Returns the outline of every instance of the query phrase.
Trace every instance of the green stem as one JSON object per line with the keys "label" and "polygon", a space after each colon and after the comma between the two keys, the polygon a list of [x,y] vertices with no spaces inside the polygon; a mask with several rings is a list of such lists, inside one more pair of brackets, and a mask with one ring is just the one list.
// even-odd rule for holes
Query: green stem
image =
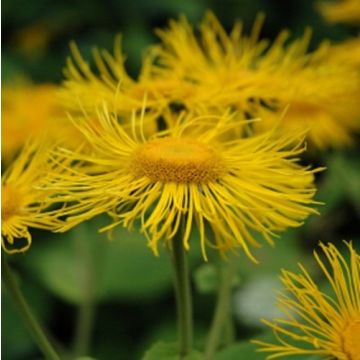
{"label": "green stem", "polygon": [[193,327],[192,306],[191,291],[188,267],[185,250],[183,244],[181,231],[173,240],[172,258],[173,260],[175,288],[178,322],[178,328],[179,346],[180,358],[184,357],[190,353],[192,349],[193,335]]}
{"label": "green stem", "polygon": [[224,340],[224,346],[227,347],[234,343],[235,341],[236,336],[235,333],[235,329],[232,315],[230,311],[228,311],[227,317],[225,325]]}
{"label": "green stem", "polygon": [[217,302],[216,307],[206,345],[205,352],[205,360],[212,360],[220,342],[222,333],[225,329],[226,323],[229,319],[230,313],[230,300],[232,283],[235,270],[234,263],[230,260],[231,261],[224,266],[220,266],[219,273],[219,286]]}
{"label": "green stem", "polygon": [[60,360],[60,358],[47,338],[44,332],[41,328],[38,322],[33,314],[22,293],[14,275],[13,274],[8,263],[4,256],[2,259],[2,274],[4,282],[11,297],[18,310],[20,315],[25,323],[28,327],[33,337],[40,349],[47,359],[52,360]]}
{"label": "green stem", "polygon": [[92,253],[87,237],[88,237],[87,224],[82,224],[74,229],[75,241],[79,261],[83,270],[82,287],[83,300],[79,307],[75,331],[73,347],[73,351],[76,357],[88,355],[91,342],[92,331],[94,322],[96,306],[94,296],[94,289],[93,285],[94,281],[94,267]]}
{"label": "green stem", "polygon": [[81,305],[78,311],[78,315],[75,333],[74,348],[74,352],[76,357],[85,356],[88,352],[91,338],[95,309],[94,302],[90,299],[85,299]]}

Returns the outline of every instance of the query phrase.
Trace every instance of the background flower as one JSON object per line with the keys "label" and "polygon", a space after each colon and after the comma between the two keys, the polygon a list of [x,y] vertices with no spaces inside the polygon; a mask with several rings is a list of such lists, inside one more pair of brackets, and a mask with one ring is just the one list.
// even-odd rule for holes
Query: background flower
{"label": "background flower", "polygon": [[62,91],[63,100],[72,109],[76,109],[80,100],[86,109],[94,111],[101,101],[113,101],[113,93],[117,93],[114,105],[118,113],[128,114],[134,109],[141,110],[143,96],[147,95],[147,106],[163,114],[173,110],[173,104],[193,112],[209,109],[213,111],[223,111],[228,107],[234,108],[251,117],[262,116],[265,120],[254,125],[256,131],[272,129],[287,106],[281,127],[308,131],[308,138],[311,144],[320,149],[345,146],[353,143],[353,133],[360,129],[360,111],[358,105],[360,90],[360,73],[349,61],[342,61],[335,53],[335,47],[328,47],[324,43],[313,51],[308,50],[312,32],[306,31],[297,40],[289,41],[290,34],[286,31],[281,31],[274,41],[259,39],[264,19],[262,15],[258,15],[249,34],[244,33],[242,23],[238,21],[228,34],[213,13],[208,12],[196,28],[192,27],[185,17],[170,21],[168,28],[155,31],[161,41],[146,51],[137,82],[128,76],[124,66],[124,58],[119,41],[115,42],[114,56],[105,51],[93,53],[100,75],[90,70],[90,66],[81,56],[77,48],[72,46],[73,60],[69,59],[66,71],[67,78]]}
{"label": "background flower", "polygon": [[26,251],[30,247],[32,240],[32,236],[29,230],[30,227],[51,230],[60,225],[60,222],[53,213],[47,211],[51,202],[51,192],[44,192],[38,188],[41,179],[46,175],[48,170],[47,163],[49,155],[49,147],[44,144],[40,144],[36,142],[28,142],[20,154],[7,170],[2,177],[1,200],[1,209],[2,219],[1,223],[2,241],[2,249],[9,253],[14,253]]}

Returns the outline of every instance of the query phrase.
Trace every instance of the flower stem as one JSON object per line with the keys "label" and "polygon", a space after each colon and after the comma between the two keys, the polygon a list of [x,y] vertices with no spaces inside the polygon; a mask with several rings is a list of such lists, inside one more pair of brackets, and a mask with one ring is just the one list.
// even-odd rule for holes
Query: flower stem
{"label": "flower stem", "polygon": [[185,251],[182,240],[182,234],[181,232],[173,240],[172,258],[173,262],[176,300],[177,307],[178,325],[179,349],[180,358],[184,357],[190,353],[192,349],[193,335],[192,301],[188,267]]}
{"label": "flower stem", "polygon": [[229,321],[230,309],[230,302],[231,288],[234,274],[235,270],[234,262],[230,260],[230,262],[224,265],[219,267],[219,287],[216,307],[206,345],[205,352],[205,360],[212,360],[220,342],[222,333],[225,330],[226,322]]}
{"label": "flower stem", "polygon": [[227,347],[234,343],[236,335],[235,334],[235,328],[232,315],[230,311],[228,311],[227,317],[225,325],[224,340],[224,346]]}
{"label": "flower stem", "polygon": [[81,305],[79,309],[76,329],[76,333],[74,343],[74,352],[77,357],[83,356],[87,354],[89,349],[90,341],[92,332],[92,328],[95,311],[95,307],[94,302],[89,299],[85,299]]}
{"label": "flower stem", "polygon": [[18,310],[21,317],[30,330],[33,337],[46,359],[53,360],[60,360],[60,358],[47,338],[44,332],[37,321],[25,299],[5,257],[2,257],[2,272],[3,280],[12,299]]}
{"label": "flower stem", "polygon": [[73,351],[76,357],[88,355],[89,349],[90,347],[95,315],[96,305],[94,294],[94,261],[91,246],[89,243],[89,231],[88,224],[81,224],[74,229],[75,241],[79,264],[83,270],[82,275],[81,287],[82,297],[82,302],[79,306],[73,345]]}

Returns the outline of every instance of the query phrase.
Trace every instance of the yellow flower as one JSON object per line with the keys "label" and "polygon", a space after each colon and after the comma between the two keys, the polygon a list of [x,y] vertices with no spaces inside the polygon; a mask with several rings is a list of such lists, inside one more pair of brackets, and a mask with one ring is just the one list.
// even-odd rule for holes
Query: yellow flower
{"label": "yellow flower", "polygon": [[[301,102],[292,102],[287,107],[276,105],[276,111],[260,108],[257,110],[256,114],[266,120],[260,123],[254,124],[255,131],[260,133],[268,130],[275,126],[284,131],[295,130],[301,131],[308,128],[307,138],[312,145],[319,149],[324,149],[329,147],[340,148],[346,145],[351,145],[354,141],[352,133],[360,130],[360,124],[358,115],[354,114],[350,117],[344,116],[345,109],[333,104],[328,103],[331,108],[332,106],[334,111],[337,106],[336,112],[329,113],[327,107],[316,104]],[[354,103],[349,98],[349,113],[354,112]],[[278,109],[283,109],[284,114],[279,121]],[[347,99],[342,99],[345,104]]]}
{"label": "yellow flower", "polygon": [[335,2],[323,2],[318,5],[319,9],[321,13],[328,22],[335,23],[349,23],[360,24],[360,2],[357,0],[339,0]]}
{"label": "yellow flower", "polygon": [[[258,37],[263,20],[262,14],[257,18],[249,37],[243,35],[241,22],[236,22],[230,34],[227,34],[223,27],[212,13],[208,12],[198,28],[198,35],[185,17],[181,17],[179,21],[171,20],[168,28],[155,30],[161,40],[160,44],[153,47],[152,51],[157,62],[150,69],[153,78],[182,83],[188,87],[188,96],[176,99],[192,111],[205,106],[225,108],[231,106],[246,110],[249,98],[256,95],[256,89],[260,88],[264,78],[256,70],[256,62],[269,44],[266,40],[259,41]],[[284,41],[284,34],[283,32],[278,41]]]}
{"label": "yellow flower", "polygon": [[352,143],[352,133],[360,129],[360,110],[358,106],[360,85],[360,75],[357,69],[332,60],[329,47],[323,45],[311,54],[307,52],[310,39],[310,31],[306,31],[302,37],[289,43],[289,34],[285,31],[281,32],[272,44],[266,40],[258,40],[263,18],[258,16],[249,37],[243,34],[241,23],[236,23],[229,35],[213,14],[209,12],[199,26],[197,34],[184,16],[179,21],[171,20],[168,29],[156,30],[161,42],[147,51],[138,80],[133,80],[127,75],[124,65],[124,59],[120,49],[120,42],[116,42],[114,57],[106,52],[95,52],[94,56],[100,75],[96,75],[82,58],[76,47],[72,46],[73,60],[69,60],[66,72],[68,78],[64,83],[63,98],[66,105],[73,109],[78,109],[79,99],[87,111],[95,111],[102,101],[111,101],[117,92],[115,108],[118,113],[127,116],[134,108],[140,111],[145,93],[148,98],[147,106],[161,115],[173,109],[171,105],[177,104],[192,112],[202,112],[208,110],[221,112],[230,107],[256,117],[267,111],[262,122],[255,127],[258,132],[274,127],[273,119],[278,119],[281,112],[289,105],[287,113],[282,125],[284,128],[297,126],[301,132],[309,129],[308,138],[316,147],[325,148],[331,146],[338,147]]}
{"label": "yellow flower", "polygon": [[315,354],[321,355],[327,358],[335,358],[341,360],[360,360],[360,257],[353,247],[351,243],[346,243],[350,253],[349,262],[344,258],[333,244],[320,244],[330,266],[325,264],[318,254],[314,253],[315,258],[327,279],[332,290],[331,296],[322,292],[306,270],[301,266],[302,274],[295,274],[283,269],[282,276],[282,281],[289,293],[281,295],[279,299],[280,305],[286,315],[286,319],[276,319],[272,321],[263,321],[273,329],[279,342],[275,344],[258,341],[253,341],[261,346],[260,351],[272,353],[266,359],[273,359],[288,355]]}
{"label": "yellow flower", "polygon": [[[54,190],[58,192],[57,201],[69,202],[68,206],[61,209],[59,215],[68,215],[67,222],[60,230],[65,231],[79,223],[101,213],[108,212],[115,221],[101,230],[109,230],[120,224],[130,228],[138,221],[154,253],[158,254],[158,243],[162,240],[168,244],[183,227],[183,245],[188,251],[191,232],[196,223],[203,255],[206,259],[206,244],[222,251],[241,247],[252,260],[250,247],[261,246],[252,234],[258,231],[269,243],[273,243],[274,232],[301,225],[308,215],[317,212],[309,206],[315,203],[313,199],[314,194],[313,173],[317,171],[296,164],[297,156],[305,149],[301,144],[303,134],[293,133],[276,138],[274,132],[268,132],[254,137],[232,140],[230,136],[236,127],[242,126],[237,116],[226,113],[222,117],[206,114],[198,116],[181,114],[174,126],[151,137],[144,136],[144,123],[153,121],[143,114],[140,118],[132,117],[132,129],[129,133],[120,125],[116,116],[105,109],[99,112],[99,127],[95,128],[86,119],[81,123],[77,120],[78,127],[93,146],[93,154],[89,155],[67,151],[57,162],[77,163],[78,167],[72,172],[60,175],[52,174]],[[80,166],[81,162],[86,167],[83,171]]]}
{"label": "yellow flower", "polygon": [[1,125],[2,135],[2,158],[8,163],[13,159],[30,137],[37,138],[47,137],[51,141],[59,142],[60,141],[64,142],[70,147],[75,148],[81,144],[83,140],[81,135],[68,119],[63,108],[58,99],[57,93],[58,89],[54,84],[44,84],[36,85],[29,83],[23,83],[10,87],[4,87],[2,90],[2,121]]}
{"label": "yellow flower", "polygon": [[254,124],[257,131],[272,129],[280,114],[288,106],[287,113],[281,126],[286,129],[296,127],[301,131],[309,128],[308,137],[313,144],[320,148],[345,145],[351,142],[351,133],[359,129],[360,110],[358,106],[360,85],[358,70],[331,60],[329,47],[321,46],[312,53],[307,53],[311,33],[307,30],[302,37],[287,45],[288,34],[282,31],[270,46],[266,40],[259,41],[258,36],[261,25],[261,16],[256,21],[250,37],[242,36],[240,24],[236,24],[229,35],[225,31],[215,17],[210,12],[199,26],[200,36],[196,36],[194,31],[185,18],[175,21],[171,21],[168,29],[157,32],[163,43],[152,51],[157,54],[157,63],[152,67],[153,77],[183,82],[192,86],[191,96],[179,100],[189,109],[233,107],[256,116],[264,117],[264,121]]}
{"label": "yellow flower", "polygon": [[[121,37],[116,37],[114,45],[114,55],[111,55],[108,51],[95,49],[93,55],[99,75],[97,75],[92,71],[88,62],[84,60],[75,43],[70,44],[72,54],[72,58],[68,58],[65,73],[66,79],[63,83],[63,89],[61,93],[62,102],[69,108],[73,110],[78,110],[80,104],[89,112],[96,112],[96,108],[105,101],[113,103],[118,114],[122,114],[129,115],[135,109],[141,110],[144,97],[146,94],[148,107],[155,109],[159,112],[177,98],[185,96],[187,89],[186,84],[179,84],[179,81],[168,79],[154,79],[151,75],[151,69],[154,56],[150,50],[145,58],[139,75],[137,80],[130,77],[127,73],[125,66],[125,59],[121,49]],[[114,103],[114,93],[116,93],[116,100]]]}
{"label": "yellow flower", "polygon": [[[32,238],[28,228],[31,227],[50,230],[54,229],[60,225],[60,221],[56,220],[54,214],[45,211],[49,203],[51,193],[37,189],[40,181],[47,173],[47,161],[49,154],[47,147],[43,145],[40,146],[35,142],[25,144],[23,150],[6,171],[2,178],[1,205],[2,246],[5,251],[11,254],[28,250],[32,242]],[[13,243],[18,239],[18,243]]]}

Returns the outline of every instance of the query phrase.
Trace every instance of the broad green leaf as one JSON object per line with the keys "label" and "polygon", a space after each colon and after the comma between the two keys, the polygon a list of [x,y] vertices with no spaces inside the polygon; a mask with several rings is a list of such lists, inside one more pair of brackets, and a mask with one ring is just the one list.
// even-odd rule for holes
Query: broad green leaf
{"label": "broad green leaf", "polygon": [[[149,349],[144,355],[143,360],[178,360],[180,359],[178,346],[177,343],[172,343],[158,342]],[[199,351],[193,350],[190,354],[184,357],[181,357],[181,360],[203,360],[203,356]]]}
{"label": "broad green leaf", "polygon": [[[98,301],[102,301],[114,299],[133,299],[144,301],[150,298],[155,298],[172,289],[172,271],[170,257],[166,250],[160,248],[160,256],[155,256],[148,247],[145,237],[136,231],[130,232],[121,228],[116,229],[113,234],[113,240],[109,240],[106,234],[99,234],[98,229],[109,221],[101,218],[80,225],[64,235],[53,236],[45,241],[35,242],[32,251],[26,256],[26,263],[29,270],[38,280],[52,292],[67,301],[77,303],[90,296],[94,297]],[[195,246],[189,254],[190,261],[198,260],[200,255]]]}
{"label": "broad green leaf", "polygon": [[252,344],[248,342],[240,342],[229,347],[221,351],[215,356],[215,360],[237,360],[241,359],[256,360],[264,360],[266,356],[262,353],[256,352],[256,347]]}
{"label": "broad green leaf", "polygon": [[[154,323],[150,329],[150,331],[143,344],[138,345],[140,355],[143,355],[148,348],[160,341],[167,343],[175,343],[178,335],[178,331],[175,317],[176,315],[174,307],[173,312],[173,318],[170,318],[160,324]],[[204,324],[194,323],[194,348],[199,349],[204,348],[206,340],[208,333],[208,327]],[[141,356],[136,357],[140,358]]]}

